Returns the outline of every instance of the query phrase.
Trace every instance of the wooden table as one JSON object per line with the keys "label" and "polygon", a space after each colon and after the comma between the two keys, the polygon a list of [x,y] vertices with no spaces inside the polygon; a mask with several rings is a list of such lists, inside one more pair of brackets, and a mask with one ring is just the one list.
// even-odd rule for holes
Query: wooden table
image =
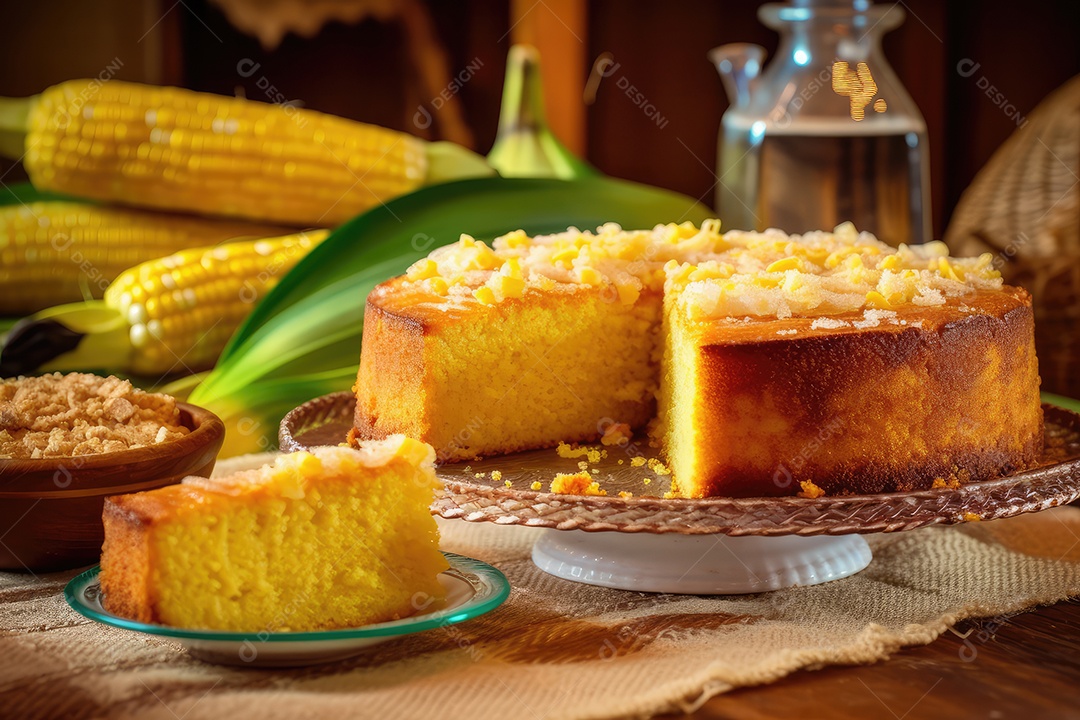
{"label": "wooden table", "polygon": [[736,690],[712,699],[690,717],[705,719],[744,720],[770,718],[827,718],[834,720],[873,718],[912,720],[919,718],[1018,718],[1028,720],[1080,718],[1080,602],[1074,600],[1009,617],[967,621],[929,645],[902,650],[888,660],[871,666],[837,667],[798,672],[770,685]]}

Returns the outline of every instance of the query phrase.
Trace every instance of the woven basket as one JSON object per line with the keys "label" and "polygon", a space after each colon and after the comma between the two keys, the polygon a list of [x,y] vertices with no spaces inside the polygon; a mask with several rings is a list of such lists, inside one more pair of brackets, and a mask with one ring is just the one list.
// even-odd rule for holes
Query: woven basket
{"label": "woven basket", "polygon": [[1037,350],[1044,390],[1076,397],[1080,394],[1080,188],[1080,75],[1047,97],[989,161],[962,196],[944,239],[956,256],[992,252],[995,256],[994,263],[1008,284],[1024,286],[1034,296]]}

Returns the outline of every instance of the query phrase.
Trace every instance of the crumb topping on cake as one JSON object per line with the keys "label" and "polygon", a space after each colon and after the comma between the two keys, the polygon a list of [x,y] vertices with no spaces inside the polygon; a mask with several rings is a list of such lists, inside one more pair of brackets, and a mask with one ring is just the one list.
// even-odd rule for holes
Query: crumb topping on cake
{"label": "crumb topping on cake", "polygon": [[947,298],[968,296],[977,289],[1000,289],[1002,282],[989,253],[975,258],[952,258],[943,242],[892,248],[846,222],[832,231],[790,235],[778,231],[721,233],[719,220],[709,220],[699,228],[690,223],[658,225],[650,230],[625,230],[611,222],[592,232],[573,228],[557,234],[531,237],[519,230],[495,239],[490,246],[465,234],[457,243],[439,248],[407,270],[406,280],[441,303],[494,305],[530,292],[572,292],[584,286],[599,287],[610,300],[633,305],[643,291],[664,291],[684,305],[691,320],[742,317],[821,317],[862,309],[888,311],[901,305],[933,306],[946,304]]}

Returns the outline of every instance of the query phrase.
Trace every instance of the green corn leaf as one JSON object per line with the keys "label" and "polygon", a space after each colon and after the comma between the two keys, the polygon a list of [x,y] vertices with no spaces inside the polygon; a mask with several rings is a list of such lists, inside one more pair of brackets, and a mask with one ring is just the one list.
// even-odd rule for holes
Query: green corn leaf
{"label": "green corn leaf", "polygon": [[1042,392],[1041,397],[1043,402],[1075,412],[1080,412],[1080,400],[1075,399],[1046,392]]}
{"label": "green corn leaf", "polygon": [[227,457],[275,449],[277,445],[278,427],[281,419],[285,414],[305,400],[338,391],[349,390],[355,378],[356,368],[351,366],[318,373],[307,373],[287,378],[261,381],[245,386],[232,395],[213,404],[212,410],[222,419],[226,428],[226,437],[220,456]]}
{"label": "green corn leaf", "polygon": [[62,202],[76,202],[90,204],[99,204],[95,201],[79,198],[54,192],[38,190],[27,181],[10,185],[4,185],[0,191],[0,206],[5,206],[17,204],[27,204],[45,201]]}
{"label": "green corn leaf", "polygon": [[0,341],[2,341],[3,337],[21,318],[15,317],[4,317],[0,319]]}

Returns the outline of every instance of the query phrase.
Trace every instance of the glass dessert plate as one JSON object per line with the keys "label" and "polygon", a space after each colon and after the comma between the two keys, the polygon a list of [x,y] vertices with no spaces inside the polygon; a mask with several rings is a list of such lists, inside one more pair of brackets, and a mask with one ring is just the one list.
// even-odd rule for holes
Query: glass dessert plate
{"label": "glass dessert plate", "polygon": [[108,612],[103,606],[99,578],[100,567],[96,566],[73,578],[65,588],[65,599],[76,612],[90,619],[107,625],[178,641],[193,656],[209,662],[250,667],[280,667],[301,666],[333,661],[356,655],[373,646],[393,639],[437,628],[444,628],[474,619],[497,608],[509,597],[510,585],[503,573],[481,561],[450,553],[444,553],[451,567],[438,577],[446,592],[445,602],[402,619],[359,627],[320,631],[296,632],[271,631],[235,632],[178,628],[129,620]]}
{"label": "glass dessert plate", "polygon": [[[432,507],[442,517],[553,529],[534,546],[533,559],[545,571],[575,581],[636,590],[698,593],[747,593],[827,581],[856,573],[870,563],[871,553],[861,534],[906,531],[930,525],[997,519],[1045,509],[1080,499],[1080,414],[1044,404],[1046,449],[1037,467],[996,479],[951,488],[871,495],[800,497],[665,499],[671,476],[659,475],[648,465],[632,466],[633,456],[662,457],[644,438],[634,438],[628,445],[607,448],[607,456],[587,468],[608,496],[561,495],[547,492],[555,473],[578,472],[581,458],[562,458],[551,448],[438,467],[447,491]],[[352,422],[355,400],[350,393],[335,393],[302,404],[282,420],[279,437],[283,451],[343,442]],[[634,497],[618,497],[619,491],[632,492]]]}

